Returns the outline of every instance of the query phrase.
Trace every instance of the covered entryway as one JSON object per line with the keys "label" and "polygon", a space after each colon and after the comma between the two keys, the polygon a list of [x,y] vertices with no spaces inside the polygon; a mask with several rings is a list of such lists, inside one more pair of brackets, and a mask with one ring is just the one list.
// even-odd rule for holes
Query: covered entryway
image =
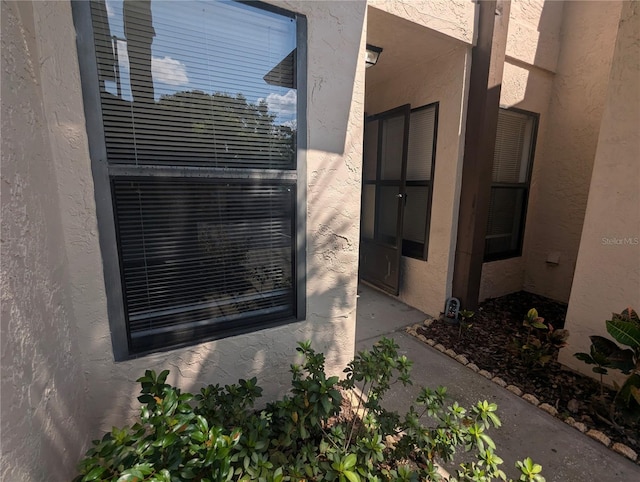
{"label": "covered entryway", "polygon": [[368,10],[367,45],[382,48],[378,62],[366,70],[365,105],[366,117],[364,137],[360,257],[360,279],[395,296],[427,313],[438,314],[450,288],[449,270],[454,240],[455,202],[461,156],[461,134],[469,45],[423,26],[369,6]]}

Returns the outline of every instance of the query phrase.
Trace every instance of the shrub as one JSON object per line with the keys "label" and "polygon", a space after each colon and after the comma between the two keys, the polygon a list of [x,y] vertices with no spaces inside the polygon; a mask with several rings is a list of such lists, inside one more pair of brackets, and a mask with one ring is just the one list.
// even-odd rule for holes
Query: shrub
{"label": "shrub", "polygon": [[[468,410],[455,403],[447,404],[446,389],[422,389],[413,406],[402,416],[383,407],[383,397],[395,383],[410,384],[410,361],[397,353],[398,347],[393,340],[383,339],[369,351],[360,352],[345,370],[346,378],[327,377],[324,368],[325,356],[313,350],[309,342],[300,343],[297,349],[303,357],[303,364],[291,366],[292,386],[288,395],[257,412],[251,408],[261,393],[255,378],[224,387],[209,385],[194,396],[166,383],[168,370],[158,374],[149,370],[138,381],[143,385],[139,399],[142,405],[139,421],[129,427],[113,430],[95,442],[80,464],[77,481],[148,481],[169,482],[186,480],[201,481],[336,481],[340,482],[441,480],[436,462],[453,462],[460,452],[474,452],[477,460],[460,464],[456,476],[449,480],[484,481],[507,478],[499,466],[504,462],[495,452],[495,444],[487,433],[488,428],[500,426],[496,405],[483,400]],[[540,467],[528,458],[517,463],[521,481],[544,481]],[[344,415],[342,391],[358,390],[361,394],[351,416]],[[427,426],[422,423],[423,416],[431,419]]]}
{"label": "shrub", "polygon": [[522,361],[531,368],[538,367],[543,367],[549,363],[558,349],[566,345],[566,341],[569,336],[568,330],[562,329],[556,329],[549,323],[545,322],[545,319],[539,316],[536,309],[532,307],[527,313],[522,323],[528,330],[525,342],[515,341],[516,350],[519,351]]}
{"label": "shrub", "polygon": [[591,342],[590,353],[577,353],[573,355],[588,364],[597,365],[591,370],[600,375],[601,396],[603,396],[603,375],[607,374],[609,368],[617,369],[628,376],[622,386],[616,386],[617,393],[613,402],[636,413],[640,412],[640,320],[637,313],[631,308],[627,308],[619,314],[613,312],[612,319],[606,321],[607,332],[619,343],[630,348],[622,348],[609,339],[596,335],[590,336]]}

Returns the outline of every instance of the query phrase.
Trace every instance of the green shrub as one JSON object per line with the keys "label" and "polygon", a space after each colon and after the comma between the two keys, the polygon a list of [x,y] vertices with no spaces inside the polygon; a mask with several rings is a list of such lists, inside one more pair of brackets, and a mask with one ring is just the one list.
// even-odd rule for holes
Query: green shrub
{"label": "green shrub", "polygon": [[588,364],[596,365],[592,370],[600,376],[601,396],[603,396],[603,375],[607,374],[609,368],[617,369],[628,376],[622,386],[616,386],[617,392],[614,402],[631,411],[637,415],[640,411],[640,320],[637,313],[631,308],[627,308],[619,314],[613,312],[612,319],[606,321],[607,332],[619,343],[630,348],[622,348],[609,339],[595,335],[590,337],[592,344],[590,348],[590,353],[577,353],[573,355]]}
{"label": "green shrub", "polygon": [[539,316],[537,309],[533,308],[527,312],[522,324],[528,329],[525,342],[515,341],[515,346],[524,364],[532,368],[541,368],[547,365],[553,358],[558,349],[566,345],[566,341],[569,336],[568,330],[562,329],[556,329],[549,323],[545,322],[545,319]]}
{"label": "green shrub", "polygon": [[[369,351],[360,352],[346,367],[344,380],[325,376],[325,356],[313,350],[309,342],[300,343],[297,350],[303,357],[302,365],[292,365],[292,387],[288,395],[257,412],[251,407],[262,392],[255,378],[223,387],[210,385],[195,396],[165,383],[169,371],[158,374],[148,370],[138,381],[143,385],[139,399],[142,405],[139,421],[130,427],[112,430],[94,444],[79,465],[80,474],[75,481],[216,481],[336,481],[340,482],[441,480],[436,463],[451,462],[462,452],[474,452],[476,461],[460,464],[455,477],[449,480],[484,481],[507,478],[499,466],[504,462],[495,452],[495,444],[487,433],[488,428],[500,426],[495,404],[480,402],[468,410],[455,403],[447,405],[446,389],[422,389],[413,406],[402,416],[383,407],[383,397],[395,383],[410,384],[410,361],[398,354],[398,347],[393,340],[383,339]],[[520,480],[542,482],[541,467],[528,458],[516,464],[521,473]],[[349,389],[362,393],[352,411],[358,416],[349,416],[342,410],[343,396]],[[422,422],[425,416],[431,419],[427,425]]]}

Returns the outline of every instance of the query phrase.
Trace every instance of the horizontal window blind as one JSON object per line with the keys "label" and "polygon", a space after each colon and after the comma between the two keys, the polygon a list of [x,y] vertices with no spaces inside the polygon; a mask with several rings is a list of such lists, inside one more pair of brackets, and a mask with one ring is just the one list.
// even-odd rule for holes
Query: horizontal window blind
{"label": "horizontal window blind", "polygon": [[113,164],[154,165],[189,165],[228,168],[295,169],[297,92],[294,80],[296,56],[296,29],[294,19],[237,2],[168,2],[143,0],[134,2],[104,2],[92,2],[95,44],[100,76],[103,119],[108,161]]}
{"label": "horizontal window blind", "polygon": [[431,180],[431,175],[433,158],[436,116],[436,105],[420,109],[411,112],[410,122],[408,152],[407,155],[407,172],[406,176],[407,180]]}
{"label": "horizontal window blind", "polygon": [[531,147],[531,141],[533,122],[529,115],[500,109],[499,114],[492,174],[493,182],[521,183],[526,181],[528,160]]}
{"label": "horizontal window blind", "polygon": [[294,314],[293,261],[293,218],[295,186],[270,182],[256,184],[207,182],[200,180],[138,180],[116,179],[112,185],[130,336],[134,346],[144,345],[147,338],[182,330],[192,330],[200,326]]}

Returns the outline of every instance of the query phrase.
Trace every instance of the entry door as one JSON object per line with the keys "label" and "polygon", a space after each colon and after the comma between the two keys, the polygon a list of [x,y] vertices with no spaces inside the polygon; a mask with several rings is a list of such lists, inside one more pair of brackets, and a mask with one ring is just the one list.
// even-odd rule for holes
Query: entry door
{"label": "entry door", "polygon": [[402,237],[403,215],[406,192],[405,188],[410,111],[408,104],[380,114],[367,118],[365,123],[364,140],[360,262],[360,278],[394,295],[398,295],[399,289],[400,258],[402,250]]}

